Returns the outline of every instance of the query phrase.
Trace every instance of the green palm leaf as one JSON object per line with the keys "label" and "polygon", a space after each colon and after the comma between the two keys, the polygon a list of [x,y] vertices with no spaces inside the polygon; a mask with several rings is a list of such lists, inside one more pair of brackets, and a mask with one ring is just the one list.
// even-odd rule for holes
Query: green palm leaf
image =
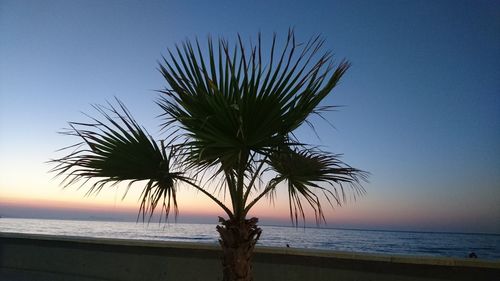
{"label": "green palm leaf", "polygon": [[349,166],[339,160],[339,155],[332,154],[324,151],[320,151],[312,149],[294,150],[287,148],[274,153],[269,159],[269,164],[277,174],[275,182],[287,182],[289,201],[289,208],[291,220],[296,224],[300,216],[305,223],[305,214],[302,202],[305,201],[314,211],[316,222],[325,221],[325,219],[319,194],[323,196],[333,208],[334,203],[340,206],[346,199],[346,187],[351,188],[356,196],[365,192],[360,183],[366,180],[367,173]]}
{"label": "green palm leaf", "polygon": [[171,170],[174,163],[174,149],[167,150],[163,144],[159,146],[144,129],[139,126],[122,103],[117,99],[118,109],[111,105],[107,108],[100,106],[94,106],[103,118],[103,122],[93,117],[91,123],[84,123],[70,122],[70,130],[64,133],[79,137],[81,142],[68,148],[77,148],[72,152],[64,157],[50,161],[56,165],[52,170],[59,176],[64,176],[63,183],[65,187],[82,180],[82,185],[93,179],[97,180],[90,185],[87,194],[98,193],[107,185],[114,185],[120,182],[129,182],[129,188],[134,182],[145,181],[140,209],[144,219],[146,214],[152,215],[155,210],[159,205],[167,218],[172,206],[177,216],[176,181],[184,179],[183,173]]}
{"label": "green palm leaf", "polygon": [[186,132],[190,154],[189,161],[204,168],[208,166],[221,165],[221,170],[236,170],[245,165],[251,152],[268,154],[287,140],[290,133],[304,123],[311,114],[320,111],[318,105],[333,88],[348,68],[350,63],[342,62],[334,69],[331,64],[331,57],[329,53],[317,58],[317,52],[324,42],[317,37],[302,45],[296,43],[294,35],[290,32],[284,48],[277,59],[274,37],[269,62],[262,62],[261,44],[260,35],[257,45],[250,45],[249,52],[240,38],[233,51],[225,40],[219,40],[216,49],[209,38],[208,51],[204,56],[197,41],[195,46],[188,42],[177,48],[175,52],[170,52],[170,57],[158,65],[160,71],[171,87],[160,92],[167,94],[157,102],[165,112],[165,127],[175,124]]}

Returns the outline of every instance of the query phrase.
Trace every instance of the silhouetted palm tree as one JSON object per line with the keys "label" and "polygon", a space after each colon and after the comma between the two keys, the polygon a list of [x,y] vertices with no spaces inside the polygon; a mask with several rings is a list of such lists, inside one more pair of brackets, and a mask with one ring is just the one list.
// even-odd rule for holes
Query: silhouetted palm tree
{"label": "silhouetted palm tree", "polygon": [[[169,136],[157,142],[135,121],[122,103],[117,100],[117,106],[95,106],[102,118],[94,118],[88,123],[70,123],[68,134],[78,136],[82,141],[70,154],[54,161],[56,165],[53,171],[64,176],[63,184],[67,186],[83,180],[83,185],[89,181],[89,193],[99,193],[105,186],[127,181],[131,183],[144,182],[140,212],[143,219],[159,210],[167,218],[172,209],[177,216],[177,193],[183,184],[193,187],[212,199],[225,213],[226,218],[219,218],[218,230],[223,254],[223,280],[252,280],[251,261],[254,247],[261,233],[257,218],[247,218],[247,214],[255,204],[265,196],[275,198],[277,188],[287,188],[290,217],[294,224],[305,219],[304,203],[312,208],[317,223],[325,220],[321,202],[339,206],[345,200],[347,188],[357,195],[365,192],[359,182],[365,179],[366,173],[344,164],[337,155],[302,142],[294,136],[294,131],[304,123],[311,125],[307,119],[332,107],[319,105],[336,85],[350,65],[344,60],[334,67],[331,54],[317,55],[323,43],[319,36],[303,44],[296,44],[294,33],[290,31],[282,51],[277,51],[275,35],[264,60],[260,34],[256,44],[250,44],[247,50],[240,37],[233,48],[221,38],[215,46],[209,37],[207,49],[203,52],[197,40],[194,45],[188,41],[175,48],[159,65],[159,70],[170,87],[163,90],[157,103],[164,112],[162,125]],[[230,204],[223,203],[227,194]]]}

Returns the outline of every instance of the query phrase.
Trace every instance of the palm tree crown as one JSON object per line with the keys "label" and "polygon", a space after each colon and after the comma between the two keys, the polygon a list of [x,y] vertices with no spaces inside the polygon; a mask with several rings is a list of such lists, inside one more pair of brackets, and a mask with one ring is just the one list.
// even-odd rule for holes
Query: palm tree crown
{"label": "palm tree crown", "polygon": [[[166,138],[156,141],[136,122],[123,104],[95,107],[102,118],[93,118],[87,123],[71,122],[67,134],[77,136],[81,141],[71,153],[54,161],[53,171],[64,176],[63,185],[71,185],[81,180],[85,185],[91,178],[89,193],[98,192],[107,185],[128,181],[130,185],[136,182],[144,182],[140,213],[151,216],[159,207],[167,217],[172,208],[177,215],[177,193],[182,184],[190,185],[209,197],[221,207],[230,220],[243,220],[254,205],[267,194],[273,197],[280,186],[288,190],[291,220],[295,223],[300,219],[305,220],[304,203],[311,207],[318,222],[324,220],[322,197],[332,206],[346,200],[345,192],[350,188],[356,195],[365,192],[360,183],[366,179],[366,173],[345,164],[336,155],[300,141],[294,134],[295,129],[306,123],[313,114],[319,115],[332,107],[319,105],[337,84],[350,65],[346,60],[335,65],[330,52],[319,56],[323,42],[318,36],[303,44],[296,43],[294,33],[290,31],[283,47],[279,52],[274,35],[269,53],[263,54],[260,34],[256,44],[245,45],[240,36],[234,46],[220,38],[215,44],[210,37],[204,51],[198,41],[193,44],[188,41],[168,52],[158,66],[169,87],[159,91],[161,95],[157,103],[164,112],[162,126],[169,132]],[[227,194],[231,204],[224,204],[219,194]]]}

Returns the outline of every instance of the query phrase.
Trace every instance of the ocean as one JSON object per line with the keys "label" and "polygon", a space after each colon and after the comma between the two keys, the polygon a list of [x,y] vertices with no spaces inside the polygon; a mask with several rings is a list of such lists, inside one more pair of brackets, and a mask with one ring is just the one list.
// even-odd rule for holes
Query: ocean
{"label": "ocean", "polygon": [[[398,231],[360,230],[320,228],[301,228],[278,226],[260,226],[264,230],[257,246],[286,247],[287,243],[292,248],[319,249],[352,252],[437,257],[467,258],[469,253],[474,252],[480,259],[500,261],[500,235],[490,234],[476,234]],[[0,232],[42,234],[68,236],[79,236],[101,238],[109,238],[189,242],[216,244],[218,239],[214,224],[186,224],[178,223],[163,224],[158,223],[95,221],[59,220],[29,219],[0,218]]]}

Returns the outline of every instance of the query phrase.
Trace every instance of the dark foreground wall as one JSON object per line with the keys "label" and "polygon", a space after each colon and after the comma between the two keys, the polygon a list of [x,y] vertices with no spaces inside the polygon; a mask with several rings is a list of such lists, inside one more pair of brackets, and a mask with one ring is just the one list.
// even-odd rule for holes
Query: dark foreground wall
{"label": "dark foreground wall", "polygon": [[[99,280],[128,281],[167,281],[221,280],[220,252],[217,246],[199,244],[87,238],[0,233],[0,281],[95,281]],[[259,247],[254,258],[254,273],[256,281],[277,280],[351,281],[376,280],[500,280],[500,262],[488,262],[476,260],[400,257],[333,252],[329,251],[312,251],[293,249]]]}

